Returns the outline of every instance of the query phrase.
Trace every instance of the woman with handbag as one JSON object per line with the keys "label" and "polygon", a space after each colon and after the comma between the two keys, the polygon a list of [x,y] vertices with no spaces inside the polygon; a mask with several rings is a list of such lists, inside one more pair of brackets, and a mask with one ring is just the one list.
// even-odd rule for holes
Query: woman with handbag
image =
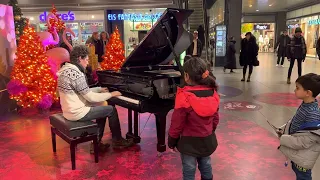
{"label": "woman with handbag", "polygon": [[256,39],[251,32],[247,32],[249,33],[246,33],[245,37],[241,42],[240,62],[240,65],[243,66],[243,78],[240,80],[244,82],[246,79],[246,75],[247,69],[249,66],[249,73],[248,77],[247,82],[250,82],[252,71],[253,73],[253,66],[259,66],[259,62],[257,58],[258,54],[259,48],[256,42]]}

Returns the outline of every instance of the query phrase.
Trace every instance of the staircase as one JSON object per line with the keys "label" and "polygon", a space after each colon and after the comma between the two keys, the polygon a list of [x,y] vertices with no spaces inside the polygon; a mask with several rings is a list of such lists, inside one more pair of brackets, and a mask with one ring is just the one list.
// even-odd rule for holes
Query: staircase
{"label": "staircase", "polygon": [[188,9],[194,10],[193,14],[189,17],[189,20],[190,32],[193,33],[193,31],[197,30],[198,26],[204,24],[203,7],[203,0],[188,0]]}

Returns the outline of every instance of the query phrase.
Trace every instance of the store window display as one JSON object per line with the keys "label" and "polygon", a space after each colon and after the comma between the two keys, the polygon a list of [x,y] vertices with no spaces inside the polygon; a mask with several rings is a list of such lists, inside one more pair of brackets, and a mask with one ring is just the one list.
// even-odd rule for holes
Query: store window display
{"label": "store window display", "polygon": [[[103,11],[68,11],[66,12],[62,11],[58,11],[58,14],[69,14],[73,16],[67,16],[70,17],[66,19],[64,15],[62,19],[65,24],[67,28],[69,28],[75,33],[75,37],[72,37],[72,42],[73,46],[82,45],[84,45],[87,39],[91,36],[93,32],[100,32],[104,31],[104,15]],[[37,32],[43,32],[47,30],[46,22],[47,14],[49,14],[49,12],[45,11],[39,11],[41,12],[25,13],[24,14],[25,16],[30,19],[30,22]],[[60,36],[62,35],[61,33]]]}
{"label": "store window display", "polygon": [[123,16],[124,26],[124,37],[125,53],[126,57],[130,55],[130,54],[140,42],[141,42],[148,32],[157,21],[157,20],[165,10],[164,8],[156,8],[152,9],[125,9],[121,15],[122,16],[116,15],[116,19]]}
{"label": "store window display", "polygon": [[292,20],[288,20],[287,23],[289,31],[292,37],[294,33],[296,28],[300,27],[301,28],[303,32],[302,34],[304,37],[306,42],[307,54],[308,57],[317,57],[316,47],[317,45],[317,40],[319,39],[320,29],[320,15],[317,15],[308,17],[301,18],[297,18]]}
{"label": "store window display", "polygon": [[243,24],[242,25],[242,30],[241,28],[242,33],[241,35],[243,39],[244,37],[246,32],[250,32],[255,36],[257,40],[257,44],[259,45],[259,52],[266,52],[266,53],[270,52],[274,52],[274,41],[275,33],[274,35],[275,24],[273,23],[245,23]]}

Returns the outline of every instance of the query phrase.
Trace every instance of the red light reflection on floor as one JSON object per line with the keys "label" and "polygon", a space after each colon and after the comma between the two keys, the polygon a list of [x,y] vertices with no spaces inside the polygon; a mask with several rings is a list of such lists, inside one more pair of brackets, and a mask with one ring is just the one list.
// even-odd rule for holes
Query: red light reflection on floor
{"label": "red light reflection on floor", "polygon": [[[59,138],[57,138],[57,154],[53,154],[52,151],[49,122],[46,115],[34,115],[30,116],[10,116],[5,119],[0,120],[0,179],[4,180],[21,179],[61,179],[72,180],[85,179],[89,180],[94,179],[127,180],[146,180],[151,178],[155,180],[178,180],[182,179],[180,154],[167,151],[160,158],[156,156],[156,135],[154,117],[150,119],[145,128],[142,135],[142,143],[136,146],[126,150],[116,151],[111,149],[106,153],[100,155],[99,163],[95,165],[93,156],[88,153],[89,147],[88,143],[79,145],[76,154],[76,160],[77,170],[72,171],[68,144]],[[212,162],[214,175],[214,179],[220,180],[249,179],[269,179],[290,180],[295,177],[289,168],[284,167],[285,157],[276,149],[279,143],[276,137],[257,125],[249,121],[226,114],[221,114],[220,124],[217,131],[219,146],[217,150],[212,156]],[[119,108],[123,134],[127,131],[126,110]],[[141,117],[141,128],[146,122],[149,114],[143,114]],[[106,130],[105,139],[110,139],[108,125]],[[199,171],[196,178],[200,179]],[[170,119],[171,114],[167,116]],[[168,120],[167,127],[170,124]]]}

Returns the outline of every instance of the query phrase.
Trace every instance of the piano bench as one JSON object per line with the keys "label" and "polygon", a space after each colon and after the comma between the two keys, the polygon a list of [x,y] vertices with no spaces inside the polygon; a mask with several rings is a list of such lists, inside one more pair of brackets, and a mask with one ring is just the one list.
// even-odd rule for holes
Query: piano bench
{"label": "piano bench", "polygon": [[76,166],[75,161],[75,151],[77,144],[84,143],[84,142],[93,141],[94,145],[94,149],[95,163],[98,163],[98,128],[96,123],[91,121],[70,121],[64,118],[62,114],[54,114],[49,117],[51,126],[52,145],[54,154],[56,151],[56,134],[70,145],[70,152],[71,156],[72,170],[75,170]]}

